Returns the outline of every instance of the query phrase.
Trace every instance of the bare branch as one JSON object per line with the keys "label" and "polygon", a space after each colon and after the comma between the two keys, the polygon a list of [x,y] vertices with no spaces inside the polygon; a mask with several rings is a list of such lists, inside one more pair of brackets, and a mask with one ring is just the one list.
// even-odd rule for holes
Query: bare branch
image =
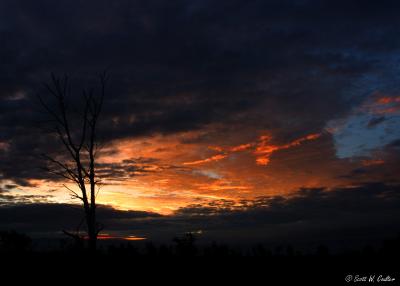
{"label": "bare branch", "polygon": [[70,191],[72,193],[72,197],[75,198],[82,200],[83,200],[83,197],[79,196],[76,192],[67,186],[68,185],[63,184],[63,187]]}

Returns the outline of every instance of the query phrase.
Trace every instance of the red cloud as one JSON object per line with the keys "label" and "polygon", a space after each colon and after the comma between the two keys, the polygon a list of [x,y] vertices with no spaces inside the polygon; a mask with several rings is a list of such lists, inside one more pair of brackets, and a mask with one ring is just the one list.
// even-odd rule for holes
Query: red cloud
{"label": "red cloud", "polygon": [[320,137],[322,134],[317,133],[315,134],[310,134],[304,137],[295,140],[287,144],[281,145],[274,145],[269,143],[273,137],[269,135],[263,135],[259,137],[258,141],[239,145],[228,148],[224,151],[224,148],[217,146],[209,146],[208,148],[215,151],[222,152],[224,153],[218,154],[208,158],[191,162],[186,162],[182,164],[187,165],[195,165],[207,163],[221,160],[227,157],[230,153],[243,151],[253,149],[253,154],[256,155],[256,165],[267,165],[270,161],[270,157],[272,153],[283,149],[287,149],[301,144],[305,141],[314,140]]}
{"label": "red cloud", "polygon": [[257,157],[255,162],[259,165],[267,165],[270,161],[270,157],[272,153],[277,151],[290,148],[299,145],[305,141],[311,140],[315,140],[321,136],[320,132],[315,134],[310,134],[304,137],[302,137],[291,142],[287,144],[281,145],[277,145],[269,144],[270,139],[271,141],[271,136],[267,135],[260,136],[259,142],[257,147],[254,153]]}

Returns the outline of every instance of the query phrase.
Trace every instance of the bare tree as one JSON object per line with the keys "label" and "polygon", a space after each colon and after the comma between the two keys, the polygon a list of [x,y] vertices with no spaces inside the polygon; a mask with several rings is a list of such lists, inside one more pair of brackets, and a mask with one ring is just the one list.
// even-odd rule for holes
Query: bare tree
{"label": "bare tree", "polygon": [[100,146],[97,134],[98,121],[102,108],[105,91],[105,86],[107,78],[105,72],[99,76],[100,82],[100,89],[96,94],[94,89],[89,90],[85,89],[82,90],[82,110],[73,116],[71,116],[71,111],[67,102],[71,94],[71,85],[68,77],[59,78],[52,74],[51,80],[51,84],[44,84],[46,90],[50,97],[45,99],[39,94],[38,99],[45,112],[49,117],[51,125],[51,129],[57,137],[62,147],[60,153],[54,156],[43,154],[43,156],[48,162],[46,170],[77,186],[79,191],[75,191],[64,183],[64,187],[70,191],[73,197],[81,200],[84,211],[84,216],[75,233],[64,231],[64,233],[78,240],[83,238],[79,233],[80,224],[86,222],[87,229],[87,237],[90,251],[96,249],[98,233],[102,230],[102,226],[96,221],[96,197],[100,188],[100,180],[96,172],[96,162],[97,156]]}

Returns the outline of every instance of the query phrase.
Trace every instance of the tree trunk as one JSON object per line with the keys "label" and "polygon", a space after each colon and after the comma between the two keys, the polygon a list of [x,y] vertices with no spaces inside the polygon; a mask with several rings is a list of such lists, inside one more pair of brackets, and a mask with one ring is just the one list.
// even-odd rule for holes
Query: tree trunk
{"label": "tree trunk", "polygon": [[95,252],[97,247],[97,235],[96,222],[96,218],[95,209],[91,209],[88,213],[86,217],[88,230],[88,239],[89,251],[91,252]]}

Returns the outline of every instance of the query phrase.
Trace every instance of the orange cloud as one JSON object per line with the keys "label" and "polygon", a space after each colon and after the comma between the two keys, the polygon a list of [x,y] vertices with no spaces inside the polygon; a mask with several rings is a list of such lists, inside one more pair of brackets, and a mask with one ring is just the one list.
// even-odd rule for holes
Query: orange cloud
{"label": "orange cloud", "polygon": [[223,148],[218,146],[208,146],[208,149],[219,152],[222,152],[223,150]]}
{"label": "orange cloud", "polygon": [[394,97],[383,96],[383,97],[377,99],[377,103],[381,104],[385,104],[398,103],[400,102],[400,96]]}
{"label": "orange cloud", "polygon": [[[105,234],[99,234],[98,237],[99,240],[122,240],[133,241],[146,240],[146,238],[145,237],[129,236],[117,236],[104,233]],[[88,239],[87,235],[86,237],[85,235],[84,239]]]}
{"label": "orange cloud", "polygon": [[256,164],[259,165],[264,165],[264,166],[269,164],[270,160],[270,158],[268,157],[260,157],[256,158]]}
{"label": "orange cloud", "polygon": [[200,164],[212,162],[221,160],[227,157],[229,155],[225,154],[219,154],[212,156],[212,157],[201,160],[199,160],[191,162],[184,162],[183,165],[198,165]]}
{"label": "orange cloud", "polygon": [[320,137],[322,135],[318,133],[319,134],[310,134],[304,137],[295,140],[287,144],[281,145],[277,145],[269,144],[269,142],[272,138],[272,137],[268,135],[264,135],[260,136],[259,142],[257,147],[253,153],[257,156],[256,160],[256,164],[259,165],[268,165],[270,161],[270,156],[275,152],[281,150],[290,148],[299,145],[305,141],[314,140]]}
{"label": "orange cloud", "polygon": [[[99,193],[98,202],[123,210],[141,210],[169,214],[180,208],[193,204],[206,204],[224,200],[239,202],[243,199],[251,199],[267,195],[285,195],[300,187],[330,186],[338,184],[337,174],[359,167],[360,162],[342,164],[332,155],[329,147],[315,150],[314,146],[306,145],[274,159],[274,168],[260,168],[259,165],[269,165],[273,152],[299,145],[308,140],[318,139],[319,134],[311,134],[284,144],[275,144],[270,134],[264,134],[239,144],[224,145],[231,137],[226,134],[207,129],[200,132],[187,132],[166,136],[159,135],[112,141],[103,151],[98,162],[109,167],[116,175],[111,174],[109,180],[103,181],[104,185]],[[51,193],[54,197],[52,201],[72,203],[69,193],[64,190],[61,182],[36,182],[36,187],[20,187],[21,190],[36,194],[47,194],[48,190],[58,189]],[[207,132],[210,134],[208,142],[193,140]],[[130,176],[122,176],[121,180],[116,179],[122,169],[125,173],[133,172]],[[234,133],[238,140],[249,137]],[[224,160],[223,164],[211,164]],[[72,185],[66,185],[74,190],[77,189]],[[317,164],[308,164],[311,160]],[[225,160],[229,155],[231,160]],[[257,131],[253,130],[249,136]]]}
{"label": "orange cloud", "polygon": [[247,150],[253,147],[254,144],[250,143],[246,143],[248,144],[243,144],[236,146],[230,148],[230,151],[233,152],[237,152]]}
{"label": "orange cloud", "polygon": [[251,188],[250,187],[239,182],[234,182],[227,180],[222,180],[224,179],[220,180],[217,180],[213,182],[210,182],[197,184],[197,186],[199,190],[210,191],[233,191],[231,190],[239,191],[243,191],[248,190]]}
{"label": "orange cloud", "polygon": [[219,146],[208,146],[208,149],[219,152],[223,152],[225,153],[215,155],[211,157],[205,159],[193,161],[191,162],[184,162],[183,165],[196,165],[217,161],[219,161],[228,157],[229,153],[234,152],[238,152],[247,150],[253,147],[255,145],[252,143],[246,143],[248,144],[243,144],[236,146],[231,147],[224,151],[224,148]]}
{"label": "orange cloud", "polygon": [[369,100],[361,106],[361,110],[374,114],[379,115],[391,114],[396,113],[400,111],[400,96],[388,96],[383,94],[379,92],[375,92],[372,96],[372,101],[371,99]]}

